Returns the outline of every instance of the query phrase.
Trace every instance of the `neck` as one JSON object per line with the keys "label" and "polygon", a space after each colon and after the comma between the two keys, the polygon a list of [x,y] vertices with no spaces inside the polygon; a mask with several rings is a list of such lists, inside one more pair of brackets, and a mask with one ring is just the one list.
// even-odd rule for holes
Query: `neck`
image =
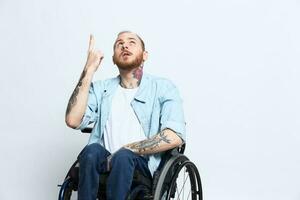
{"label": "neck", "polygon": [[139,86],[143,75],[143,67],[141,66],[136,68],[135,68],[131,70],[126,71],[128,70],[119,69],[120,73],[120,79],[121,77],[120,84],[121,86],[125,88],[131,88],[129,89],[135,88]]}

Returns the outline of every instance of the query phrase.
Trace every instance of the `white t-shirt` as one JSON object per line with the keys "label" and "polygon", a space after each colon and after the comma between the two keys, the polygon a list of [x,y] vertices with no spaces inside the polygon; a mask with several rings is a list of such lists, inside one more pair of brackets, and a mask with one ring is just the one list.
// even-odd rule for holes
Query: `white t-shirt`
{"label": "white t-shirt", "polygon": [[123,88],[119,85],[117,90],[112,99],[112,104],[111,111],[106,124],[104,131],[104,144],[106,149],[112,153],[118,150],[123,146],[130,143],[140,141],[146,139],[144,132],[134,111],[130,104],[133,99],[136,92],[137,92],[138,88],[130,89]]}

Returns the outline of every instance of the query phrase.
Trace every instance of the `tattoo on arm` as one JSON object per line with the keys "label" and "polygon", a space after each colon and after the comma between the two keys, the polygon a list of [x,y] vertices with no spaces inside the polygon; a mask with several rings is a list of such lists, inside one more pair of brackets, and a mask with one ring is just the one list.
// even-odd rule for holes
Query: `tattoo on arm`
{"label": "tattoo on arm", "polygon": [[148,150],[154,150],[158,148],[160,146],[161,142],[164,142],[170,144],[171,142],[171,141],[167,136],[165,133],[165,131],[162,131],[154,137],[149,139],[134,143],[130,144],[128,147],[135,152],[142,153]]}
{"label": "tattoo on arm", "polygon": [[77,96],[79,92],[81,85],[82,87],[82,82],[86,74],[86,73],[85,69],[82,73],[78,83],[73,92],[69,100],[68,107],[67,105],[66,115],[68,115],[75,104],[76,104],[77,100]]}

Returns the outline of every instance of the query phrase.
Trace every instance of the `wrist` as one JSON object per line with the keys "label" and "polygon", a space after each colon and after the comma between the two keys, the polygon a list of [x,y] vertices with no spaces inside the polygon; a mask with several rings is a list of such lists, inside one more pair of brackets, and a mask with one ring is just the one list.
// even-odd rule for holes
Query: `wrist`
{"label": "wrist", "polygon": [[138,153],[134,150],[136,149],[133,149],[128,146],[124,146],[123,148],[124,148],[133,152],[134,153]]}
{"label": "wrist", "polygon": [[89,77],[93,77],[93,76],[95,72],[94,70],[89,67],[85,66],[84,71],[85,75]]}

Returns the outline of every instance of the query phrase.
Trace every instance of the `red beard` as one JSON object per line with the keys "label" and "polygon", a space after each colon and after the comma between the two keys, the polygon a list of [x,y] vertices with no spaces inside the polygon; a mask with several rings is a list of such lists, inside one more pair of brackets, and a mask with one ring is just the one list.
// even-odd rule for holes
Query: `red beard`
{"label": "red beard", "polygon": [[[142,65],[143,61],[143,53],[141,53],[135,57],[132,61],[128,61],[122,58],[122,56],[116,56],[114,53],[113,59],[114,63],[118,66],[118,68],[125,70],[131,70],[136,68]],[[135,55],[131,55],[129,56],[133,56]],[[129,59],[128,57],[127,59]]]}

